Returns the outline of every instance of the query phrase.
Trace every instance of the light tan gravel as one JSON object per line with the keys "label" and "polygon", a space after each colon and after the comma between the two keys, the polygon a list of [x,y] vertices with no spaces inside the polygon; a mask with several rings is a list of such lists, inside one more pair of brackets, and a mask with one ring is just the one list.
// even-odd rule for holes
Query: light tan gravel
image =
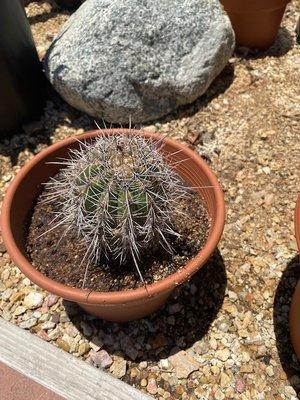
{"label": "light tan gravel", "polygon": [[[0,242],[0,312],[3,318],[30,330],[38,336],[95,365],[105,367],[113,374],[160,399],[214,399],[293,400],[300,391],[300,367],[293,354],[288,335],[288,313],[290,298],[300,273],[300,266],[297,262],[293,223],[293,213],[297,193],[300,188],[300,47],[295,42],[294,28],[299,7],[294,0],[288,8],[278,40],[271,50],[263,54],[248,54],[241,48],[244,57],[236,55],[204,96],[194,104],[183,108],[173,115],[147,127],[186,142],[208,160],[221,181],[225,193],[227,209],[227,225],[217,253],[207,266],[169,302],[163,310],[142,321],[121,325],[98,321],[78,311],[73,305],[46,293],[30,283],[10,261],[4,247]],[[93,120],[66,105],[57,97],[49,102],[40,123],[33,127],[26,127],[28,132],[0,142],[0,186],[2,195],[14,175],[27,160],[50,143],[93,127]],[[53,11],[47,2],[28,5],[27,11],[40,57],[44,54],[61,25],[68,19],[68,13]]]}

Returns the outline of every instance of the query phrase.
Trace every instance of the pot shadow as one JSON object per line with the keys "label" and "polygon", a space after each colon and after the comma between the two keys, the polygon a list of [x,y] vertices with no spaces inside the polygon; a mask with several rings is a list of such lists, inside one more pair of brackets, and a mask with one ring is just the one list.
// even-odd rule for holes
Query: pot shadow
{"label": "pot shadow", "polygon": [[294,45],[294,41],[293,37],[289,31],[284,27],[280,27],[278,34],[274,43],[268,49],[264,51],[254,50],[249,49],[245,47],[236,47],[236,55],[241,58],[248,59],[262,59],[268,57],[275,57],[279,58],[285,55],[288,51],[292,49]]}
{"label": "pot shadow", "polygon": [[78,129],[88,130],[97,129],[93,119],[80,111],[75,109],[62,100],[48,81],[46,81],[46,93],[45,106],[43,111],[39,118],[29,123],[25,124],[15,132],[10,132],[0,137],[0,155],[10,158],[10,162],[12,167],[18,164],[22,165],[27,158],[20,153],[28,150],[35,155],[45,147],[52,144],[52,138],[57,128],[62,125],[73,130]]}
{"label": "pot shadow", "polygon": [[285,372],[290,383],[298,394],[300,394],[300,365],[294,352],[290,338],[289,321],[289,313],[291,301],[297,284],[300,277],[300,257],[296,255],[288,264],[282,275],[275,294],[273,313],[274,329],[276,340],[276,344],[281,364]]}
{"label": "pot shadow", "polygon": [[35,24],[47,22],[49,19],[57,17],[57,16],[62,14],[69,15],[68,11],[63,13],[61,10],[59,12],[55,12],[53,11],[49,12],[45,12],[41,14],[39,14],[32,16],[28,16],[27,18],[30,24],[31,25],[35,25]]}
{"label": "pot shadow", "polygon": [[31,25],[35,25],[35,24],[47,22],[50,19],[55,18],[59,16],[64,15],[70,16],[71,14],[71,10],[65,10],[57,4],[54,2],[48,1],[51,5],[51,11],[45,12],[32,16],[28,16],[27,18],[30,24]]}
{"label": "pot shadow", "polygon": [[9,135],[0,138],[0,155],[10,158],[10,162],[12,167],[18,163],[23,164],[21,153],[27,149],[31,152],[35,154],[39,152],[40,146],[45,145],[51,144],[50,136],[47,131],[42,125],[39,121],[34,121],[30,124],[33,129],[31,133],[27,133],[21,129],[16,133]]}
{"label": "pot shadow", "polygon": [[145,360],[155,362],[179,351],[190,348],[196,341],[200,341],[206,334],[217,315],[223,303],[227,282],[225,266],[221,255],[217,249],[205,266],[186,283],[176,290],[168,302],[161,309],[149,316],[142,319],[121,324],[107,321],[90,316],[72,302],[64,301],[65,310],[72,322],[85,337],[90,341],[98,345],[99,339],[103,344],[103,348],[111,354],[121,355],[128,360],[138,362]]}
{"label": "pot shadow", "polygon": [[49,90],[50,90],[48,81],[44,78],[45,91],[44,108],[41,113],[40,116],[29,122],[24,123],[21,127],[12,131],[1,133],[0,140],[0,155],[10,158],[10,162],[12,167],[18,163],[23,164],[22,158],[27,158],[20,155],[26,149],[35,154],[39,152],[42,146],[51,144],[51,138],[50,140],[51,132],[47,128],[46,121],[44,121],[45,110],[47,106],[46,105],[49,98]]}

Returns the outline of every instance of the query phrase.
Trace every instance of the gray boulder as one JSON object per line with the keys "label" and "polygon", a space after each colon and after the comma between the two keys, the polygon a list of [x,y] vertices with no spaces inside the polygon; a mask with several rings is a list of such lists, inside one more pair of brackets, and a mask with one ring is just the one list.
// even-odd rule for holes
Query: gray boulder
{"label": "gray boulder", "polygon": [[190,103],[205,92],[215,77],[221,72],[231,55],[234,47],[234,34],[228,18],[222,10],[218,0],[87,0],[70,18],[50,47],[45,58],[45,68],[47,76],[58,92],[69,104],[95,117],[118,123],[128,123],[130,115],[133,123],[147,122],[167,114],[181,105]]}

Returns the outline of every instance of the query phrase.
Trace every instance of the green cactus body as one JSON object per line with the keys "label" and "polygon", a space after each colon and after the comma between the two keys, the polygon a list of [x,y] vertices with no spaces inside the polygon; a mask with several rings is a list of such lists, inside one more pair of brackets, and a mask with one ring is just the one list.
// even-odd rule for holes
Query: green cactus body
{"label": "green cactus body", "polygon": [[113,135],[115,136],[99,136],[94,143],[87,144],[82,143],[79,150],[72,150],[71,156],[57,177],[48,183],[50,196],[52,190],[59,193],[57,199],[61,206],[61,215],[67,228],[74,228],[87,245],[87,258],[98,261],[103,254],[111,261],[117,261],[122,264],[132,258],[137,263],[143,251],[149,251],[160,246],[168,251],[172,250],[171,240],[177,235],[173,228],[173,216],[176,203],[187,194],[187,190],[183,185],[181,179],[164,158],[157,148],[157,143],[135,136]]}

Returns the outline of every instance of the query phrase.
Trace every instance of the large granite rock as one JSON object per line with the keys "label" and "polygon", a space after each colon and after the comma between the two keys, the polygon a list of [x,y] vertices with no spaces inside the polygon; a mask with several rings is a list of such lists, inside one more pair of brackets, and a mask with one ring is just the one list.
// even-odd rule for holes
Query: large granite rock
{"label": "large granite rock", "polygon": [[228,18],[223,12],[218,0],[87,0],[70,18],[50,47],[45,58],[45,69],[49,79],[59,93],[69,104],[95,117],[118,123],[128,122],[130,115],[133,123],[149,121],[167,114],[180,105],[190,103],[205,92],[213,80],[223,69],[232,53],[234,45],[234,34]]}

